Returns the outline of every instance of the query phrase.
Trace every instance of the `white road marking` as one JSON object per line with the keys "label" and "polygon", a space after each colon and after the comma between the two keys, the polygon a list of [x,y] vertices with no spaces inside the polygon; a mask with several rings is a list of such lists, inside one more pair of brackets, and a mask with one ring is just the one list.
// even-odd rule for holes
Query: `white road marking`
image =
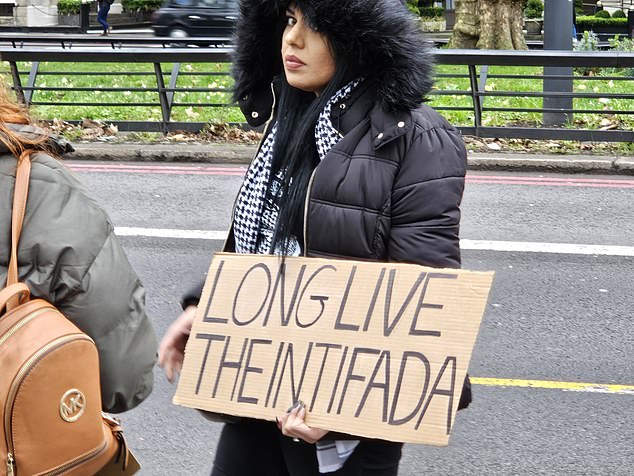
{"label": "white road marking", "polygon": [[228,232],[226,231],[189,230],[169,229],[140,228],[128,227],[115,227],[115,233],[120,236],[156,237],[160,238],[181,239],[223,240],[226,238]]}
{"label": "white road marking", "polygon": [[[634,257],[634,246],[597,245],[583,244],[532,242],[497,241],[462,239],[460,243],[463,250],[474,250],[512,252],[552,253],[561,254],[586,255],[621,256]],[[115,227],[115,233],[120,236],[131,236],[176,239],[191,239],[214,240],[223,241],[229,232],[216,230],[194,230],[124,227]]]}
{"label": "white road marking", "polygon": [[460,241],[461,248],[467,250],[480,250],[510,252],[525,252],[544,253],[567,254],[594,255],[619,256],[634,256],[634,246],[597,245],[562,243],[530,242],[471,240],[464,239]]}

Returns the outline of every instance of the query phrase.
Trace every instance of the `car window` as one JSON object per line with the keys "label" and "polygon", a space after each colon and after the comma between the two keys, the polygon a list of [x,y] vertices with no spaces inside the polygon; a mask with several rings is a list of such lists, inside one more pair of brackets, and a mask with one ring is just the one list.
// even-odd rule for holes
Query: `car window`
{"label": "car window", "polygon": [[193,1],[194,0],[172,0],[171,4],[174,6],[181,7],[188,7],[192,5]]}
{"label": "car window", "polygon": [[228,5],[226,0],[200,0],[199,5],[200,6],[210,8],[224,8]]}

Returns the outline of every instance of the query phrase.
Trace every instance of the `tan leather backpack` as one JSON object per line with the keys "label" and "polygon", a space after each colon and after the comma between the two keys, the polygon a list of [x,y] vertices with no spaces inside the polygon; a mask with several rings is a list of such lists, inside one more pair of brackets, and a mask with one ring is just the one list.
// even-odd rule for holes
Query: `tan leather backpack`
{"label": "tan leather backpack", "polygon": [[132,474],[139,466],[129,463],[131,459],[118,421],[101,411],[98,353],[94,341],[66,318],[51,304],[41,299],[30,299],[29,288],[18,280],[17,247],[25,212],[31,166],[29,152],[25,152],[20,157],[16,174],[11,230],[11,253],[6,287],[0,291],[0,473],[14,476],[55,475]]}

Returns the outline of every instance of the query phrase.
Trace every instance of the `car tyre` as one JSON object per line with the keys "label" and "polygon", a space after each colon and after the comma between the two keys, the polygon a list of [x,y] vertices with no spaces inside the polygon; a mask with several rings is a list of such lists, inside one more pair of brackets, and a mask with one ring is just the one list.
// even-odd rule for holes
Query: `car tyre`
{"label": "car tyre", "polygon": [[[183,28],[176,26],[178,27],[171,27],[167,35],[171,38],[178,39],[183,39],[189,37],[188,33]],[[171,45],[173,47],[185,47],[188,45],[184,42],[172,42]]]}
{"label": "car tyre", "polygon": [[169,37],[174,38],[186,38],[189,36],[187,32],[183,29],[180,27],[172,27],[169,31]]}

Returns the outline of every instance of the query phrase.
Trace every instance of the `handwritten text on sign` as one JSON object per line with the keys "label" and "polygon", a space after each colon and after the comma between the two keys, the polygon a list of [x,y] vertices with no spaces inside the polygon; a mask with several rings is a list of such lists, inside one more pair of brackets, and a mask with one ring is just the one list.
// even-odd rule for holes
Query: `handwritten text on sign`
{"label": "handwritten text on sign", "polygon": [[272,256],[219,253],[213,259],[187,347],[184,365],[174,403],[219,413],[273,420],[297,400],[303,400],[308,410],[307,423],[312,426],[361,436],[438,445],[447,444],[472,350],[486,303],[493,273],[427,268],[408,264],[374,263],[308,258],[280,258]]}

